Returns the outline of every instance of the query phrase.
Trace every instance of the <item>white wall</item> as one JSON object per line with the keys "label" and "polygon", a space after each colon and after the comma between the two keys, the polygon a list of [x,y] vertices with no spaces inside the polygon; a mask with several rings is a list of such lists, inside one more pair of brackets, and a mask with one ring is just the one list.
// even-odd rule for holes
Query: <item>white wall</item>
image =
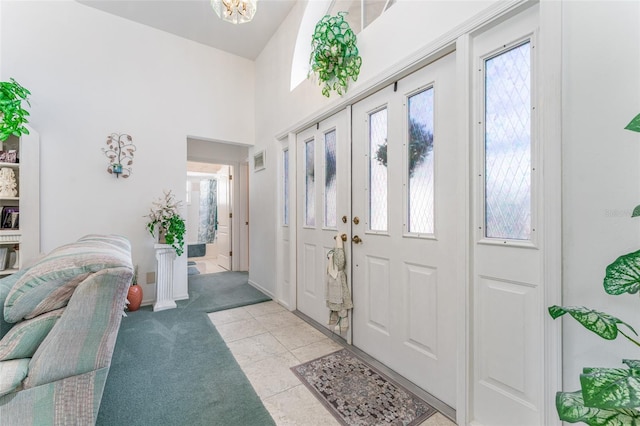
{"label": "white wall", "polygon": [[[640,110],[640,2],[597,1],[593,2],[564,2],[563,9],[563,251],[564,258],[563,287],[564,305],[583,305],[608,312],[628,322],[638,330],[640,326],[640,302],[637,295],[610,296],[605,293],[602,285],[606,266],[620,255],[638,250],[640,246],[640,219],[630,217],[632,210],[640,201],[640,134],[622,129]],[[621,358],[638,359],[638,349],[621,336],[617,341],[607,343],[569,319],[564,322],[564,381],[566,390],[576,390],[579,386],[578,377],[582,366],[621,366]]]}
{"label": "white wall", "polygon": [[[171,188],[180,200],[185,194],[187,135],[251,144],[254,136],[252,119],[227,112],[242,108],[252,110],[254,103],[254,64],[250,61],[108,14],[72,1],[20,1],[2,0],[0,77],[4,80],[14,77],[31,91],[31,125],[41,134],[41,210],[42,250],[46,251],[88,233],[103,232],[123,234],[132,241],[134,262],[140,265],[141,283],[146,283],[146,272],[155,271],[154,242],[145,229],[145,216],[152,201]],[[101,150],[109,133],[122,132],[131,134],[137,147],[131,178],[117,179],[105,172],[108,162]],[[176,262],[174,296],[187,297],[186,254]],[[145,285],[144,301],[155,300],[155,285]]]}
{"label": "white wall", "polygon": [[[267,169],[256,174],[250,173],[250,211],[251,223],[250,248],[250,279],[275,295],[276,257],[276,228],[278,221],[276,156],[280,156],[280,144],[275,140],[276,136],[335,100],[338,95],[332,94],[330,100],[324,97],[316,81],[309,79],[290,92],[291,61],[298,32],[298,27],[303,15],[306,2],[300,1],[294,7],[286,20],[256,60],[256,133],[255,150],[265,149],[267,154]],[[481,11],[494,2],[488,1],[422,1],[400,0],[395,5],[358,35],[358,44],[363,63],[358,81],[352,84],[351,88],[369,84],[378,75]]]}

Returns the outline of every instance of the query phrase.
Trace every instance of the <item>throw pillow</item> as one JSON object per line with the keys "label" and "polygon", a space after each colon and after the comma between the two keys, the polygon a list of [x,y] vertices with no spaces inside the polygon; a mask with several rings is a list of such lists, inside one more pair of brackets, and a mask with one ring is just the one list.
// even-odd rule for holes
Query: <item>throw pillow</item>
{"label": "throw pillow", "polygon": [[16,324],[0,341],[0,361],[22,358],[31,358],[39,346],[48,334],[63,313],[65,308],[57,310],[40,315],[32,319],[23,321]]}
{"label": "throw pillow", "polygon": [[71,297],[76,287],[90,275],[101,270],[116,267],[127,266],[131,267],[130,246],[127,240],[118,236],[104,236],[100,239],[92,235],[90,238],[56,248],[35,264],[18,280],[11,290],[4,303],[4,317],[6,322],[17,322],[23,319],[28,319],[65,306]]}
{"label": "throw pillow", "polygon": [[0,396],[10,393],[20,387],[22,382],[27,375],[30,359],[24,357],[23,359],[11,360],[0,362]]}

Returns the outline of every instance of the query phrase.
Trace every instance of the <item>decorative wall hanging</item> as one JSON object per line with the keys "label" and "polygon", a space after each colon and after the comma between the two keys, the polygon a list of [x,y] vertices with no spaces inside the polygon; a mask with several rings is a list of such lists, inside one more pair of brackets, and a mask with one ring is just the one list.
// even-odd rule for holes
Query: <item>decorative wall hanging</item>
{"label": "decorative wall hanging", "polygon": [[316,25],[312,39],[312,52],[310,58],[311,71],[316,74],[324,96],[329,97],[332,89],[340,95],[346,93],[350,79],[357,81],[362,61],[356,45],[356,37],[349,25],[344,19],[345,12],[340,12],[335,16],[326,15]]}
{"label": "decorative wall hanging", "polygon": [[128,134],[121,134],[113,133],[107,137],[106,144],[108,145],[108,149],[103,149],[103,151],[109,160],[110,163],[107,169],[108,173],[113,174],[117,177],[121,175],[125,178],[129,177],[131,173],[131,167],[136,146],[132,142],[132,137]]}
{"label": "decorative wall hanging", "polygon": [[28,122],[27,117],[31,114],[22,107],[22,101],[24,101],[29,105],[28,97],[30,94],[29,90],[21,86],[15,79],[11,78],[9,82],[0,82],[0,142],[5,140],[12,135],[19,137],[24,134],[29,134],[28,130],[25,126]]}

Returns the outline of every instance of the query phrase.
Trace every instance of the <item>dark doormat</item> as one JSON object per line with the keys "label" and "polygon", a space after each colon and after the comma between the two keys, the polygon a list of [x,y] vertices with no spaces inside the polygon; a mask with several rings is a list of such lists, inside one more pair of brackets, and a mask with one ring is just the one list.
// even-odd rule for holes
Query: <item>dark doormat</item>
{"label": "dark doormat", "polygon": [[436,412],[433,407],[368,364],[346,348],[292,368],[291,369],[342,425],[394,425],[415,426],[420,424]]}

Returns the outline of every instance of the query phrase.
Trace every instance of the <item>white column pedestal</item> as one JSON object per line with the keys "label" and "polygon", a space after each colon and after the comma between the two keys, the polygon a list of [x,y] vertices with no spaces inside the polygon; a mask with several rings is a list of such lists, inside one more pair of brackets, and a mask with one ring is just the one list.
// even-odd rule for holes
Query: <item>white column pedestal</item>
{"label": "white column pedestal", "polygon": [[173,299],[173,268],[176,255],[175,251],[171,245],[163,244],[154,244],[157,262],[156,285],[156,301],[153,306],[153,311],[160,311],[178,307]]}

